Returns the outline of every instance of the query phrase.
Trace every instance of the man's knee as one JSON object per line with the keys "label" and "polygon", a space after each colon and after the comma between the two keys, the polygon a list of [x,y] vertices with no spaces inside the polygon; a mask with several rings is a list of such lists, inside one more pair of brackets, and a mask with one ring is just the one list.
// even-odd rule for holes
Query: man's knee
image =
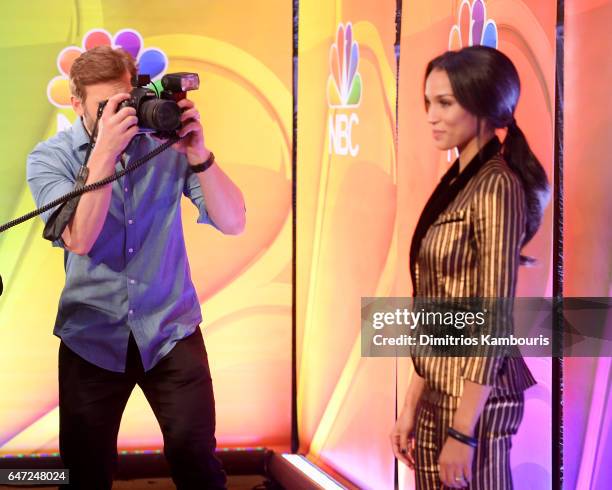
{"label": "man's knee", "polygon": [[175,425],[164,432],[164,450],[168,456],[180,456],[184,458],[201,455],[204,453],[209,453],[214,452],[216,444],[214,436],[214,423],[203,423],[188,426],[182,425]]}

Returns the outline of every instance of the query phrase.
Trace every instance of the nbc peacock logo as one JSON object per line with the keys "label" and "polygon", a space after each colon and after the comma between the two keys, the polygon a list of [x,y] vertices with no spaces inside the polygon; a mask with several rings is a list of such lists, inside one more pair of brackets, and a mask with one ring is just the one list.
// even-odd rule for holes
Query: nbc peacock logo
{"label": "nbc peacock logo", "polygon": [[[448,50],[453,51],[469,46],[480,45],[497,48],[498,44],[498,33],[497,26],[494,20],[487,18],[486,6],[484,0],[463,0],[460,5],[457,14],[457,23],[452,26],[449,36]],[[453,159],[452,150],[448,150],[447,155],[448,163]],[[454,149],[455,157],[459,155],[458,150]]]}
{"label": "nbc peacock logo", "polygon": [[335,42],[331,46],[329,54],[330,74],[327,80],[327,100],[329,108],[334,110],[329,115],[328,127],[329,145],[329,154],[357,156],[359,149],[359,145],[352,142],[353,129],[359,122],[358,113],[346,110],[359,108],[362,96],[363,85],[361,75],[358,71],[359,65],[359,46],[354,38],[353,25],[349,22],[345,24],[340,23],[337,29]]}
{"label": "nbc peacock logo", "polygon": [[345,27],[341,22],[338,27],[336,37],[336,42],[332,44],[329,55],[330,73],[327,83],[327,99],[330,107],[338,107],[343,108],[359,106],[361,100],[362,90],[362,81],[360,73],[358,72],[359,58],[359,45],[353,38],[353,30],[352,25],[349,21]]}
{"label": "nbc peacock logo", "polygon": [[464,47],[476,45],[480,45],[497,48],[498,44],[498,33],[497,26],[494,20],[487,18],[486,6],[484,0],[463,0],[459,6],[458,13],[457,23],[452,26],[449,37],[449,50],[458,50]]}
{"label": "nbc peacock logo", "polygon": [[116,48],[122,48],[132,56],[137,62],[140,74],[150,74],[152,81],[160,78],[168,67],[168,60],[166,54],[158,48],[150,47],[143,49],[144,41],[139,32],[132,29],[122,29],[113,36],[104,29],[94,29],[89,31],[84,35],[81,46],[69,46],[61,50],[57,57],[56,62],[60,74],[51,79],[47,86],[47,97],[49,102],[61,110],[57,116],[57,131],[61,131],[72,124],[67,116],[73,116],[71,112],[64,110],[71,108],[69,78],[70,69],[75,60],[84,52],[95,47],[104,45]]}

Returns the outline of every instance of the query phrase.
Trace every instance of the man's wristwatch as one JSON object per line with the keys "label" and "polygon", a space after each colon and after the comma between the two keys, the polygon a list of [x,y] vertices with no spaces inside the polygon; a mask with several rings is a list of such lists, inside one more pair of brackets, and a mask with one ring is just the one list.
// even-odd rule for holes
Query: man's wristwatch
{"label": "man's wristwatch", "polygon": [[210,154],[208,158],[205,162],[195,165],[191,165],[190,168],[193,173],[200,173],[205,171],[213,165],[215,161],[215,157],[213,152],[210,152]]}

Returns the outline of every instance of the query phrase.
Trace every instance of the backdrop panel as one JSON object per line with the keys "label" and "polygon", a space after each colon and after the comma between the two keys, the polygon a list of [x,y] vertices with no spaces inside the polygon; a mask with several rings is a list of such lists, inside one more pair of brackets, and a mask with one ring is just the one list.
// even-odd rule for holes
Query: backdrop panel
{"label": "backdrop panel", "polygon": [[363,488],[391,488],[393,479],[393,461],[387,437],[394,421],[394,360],[360,358],[360,297],[395,295],[395,277],[398,267],[396,251],[397,169],[394,144],[396,76],[393,46],[395,35],[395,2],[301,0],[300,5],[299,48],[297,197],[297,274],[298,386],[299,430],[302,449],[341,472]]}
{"label": "backdrop panel", "polygon": [[[456,156],[453,152],[440,152],[434,147],[423,104],[423,79],[427,62],[444,51],[474,44],[493,44],[512,59],[520,74],[522,85],[521,100],[517,110],[516,119],[552,181],[553,154],[555,40],[556,2],[508,0],[436,0],[428,2],[403,2],[400,65],[398,122],[399,131],[398,212],[399,232],[399,264],[408,264],[410,239],[423,206],[439,180]],[[513,441],[512,464],[516,487],[545,489],[550,487],[551,444],[551,376],[549,359],[534,359],[526,359],[539,384],[527,391],[525,416],[519,433]],[[520,269],[517,296],[546,296],[551,294],[551,275],[552,205],[546,211],[541,229],[523,252],[538,259],[537,267]],[[398,370],[398,403],[402,404],[407,384],[411,375],[406,360],[401,360]],[[413,473],[400,464],[400,479],[404,488],[413,488]],[[411,289],[408,267],[399,269],[401,290]],[[539,438],[531,437],[536,430]]]}
{"label": "backdrop panel", "polygon": [[[214,150],[218,160],[244,192],[248,214],[246,231],[239,237],[222,236],[212,228],[196,224],[196,208],[185,199],[182,208],[191,272],[203,308],[204,330],[217,399],[218,439],[221,446],[288,445],[290,429],[291,317],[291,133],[292,109],[291,92],[292,10],[290,2],[270,0],[261,3],[214,0],[182,2],[179,9],[165,1],[134,2],[82,0],[78,1],[4,2],[0,28],[0,51],[5,75],[0,82],[4,93],[9,93],[0,117],[2,161],[0,217],[3,222],[34,208],[25,180],[25,158],[33,146],[76,119],[68,107],[67,74],[73,56],[92,46],[103,43],[130,48],[143,69],[157,77],[167,72],[192,71],[200,73],[201,89],[189,94],[201,110],[208,146]],[[41,238],[42,222],[38,218],[0,236],[0,270],[8,287],[0,300],[0,392],[0,451],[4,453],[47,451],[57,449],[57,340],[51,333],[64,278],[62,252]],[[128,404],[120,433],[119,448],[160,447],[162,440],[156,421],[138,389]]]}
{"label": "backdrop panel", "polygon": [[[612,37],[609,32],[612,21],[612,0],[565,0],[565,146],[564,150],[565,238],[565,281],[564,292],[566,296],[608,296],[612,294],[611,226],[612,204],[609,187],[612,177],[608,146],[612,136],[612,98],[610,94],[610,82],[612,78]],[[607,488],[612,477],[612,396],[612,358],[566,358],[564,373],[564,472],[566,489]]]}

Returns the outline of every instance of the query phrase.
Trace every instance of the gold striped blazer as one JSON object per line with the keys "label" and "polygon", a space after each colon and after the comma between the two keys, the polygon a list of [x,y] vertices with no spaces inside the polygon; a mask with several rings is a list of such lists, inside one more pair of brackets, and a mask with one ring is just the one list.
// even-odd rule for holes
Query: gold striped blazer
{"label": "gold striped blazer", "polygon": [[[414,269],[415,288],[419,297],[470,297],[487,298],[514,297],[515,293],[521,246],[525,237],[526,214],[525,193],[521,182],[508,166],[499,152],[495,153],[477,171],[433,223],[422,238]],[[493,386],[493,393],[519,393],[536,383],[522,357],[412,357],[417,373],[425,379],[430,390],[456,397],[461,396],[464,379]]]}

